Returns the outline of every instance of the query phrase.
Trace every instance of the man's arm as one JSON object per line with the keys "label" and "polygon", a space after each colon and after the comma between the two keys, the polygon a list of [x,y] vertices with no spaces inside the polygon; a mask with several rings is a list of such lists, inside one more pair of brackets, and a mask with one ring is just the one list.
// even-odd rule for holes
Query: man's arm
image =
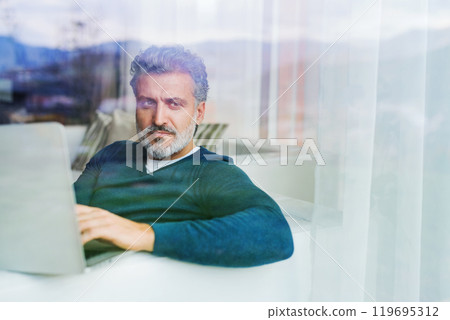
{"label": "man's arm", "polygon": [[77,210],[83,243],[96,239],[103,239],[119,247],[127,250],[146,251],[153,252],[157,255],[170,257],[179,260],[209,265],[245,267],[265,264],[285,259],[291,256],[293,248],[290,232],[286,228],[284,218],[280,219],[271,208],[261,207],[256,207],[228,216],[206,220],[158,223],[151,226],[144,223],[138,223],[121,217],[103,209],[80,205],[77,205]]}
{"label": "man's arm", "polygon": [[288,258],[292,255],[293,245],[289,227],[285,225],[284,218],[280,218],[272,209],[263,207],[255,207],[228,216],[206,220],[162,223],[153,225],[156,234],[154,248],[154,254],[171,257],[180,260],[209,265],[214,265],[238,267],[244,267],[260,265],[274,262]]}
{"label": "man's arm", "polygon": [[123,218],[106,210],[99,208],[91,207],[83,205],[76,205],[76,210],[83,244],[95,239],[103,239],[117,246],[126,250],[145,251],[153,251],[154,241],[154,233],[152,228],[148,224],[135,222],[131,220]]}

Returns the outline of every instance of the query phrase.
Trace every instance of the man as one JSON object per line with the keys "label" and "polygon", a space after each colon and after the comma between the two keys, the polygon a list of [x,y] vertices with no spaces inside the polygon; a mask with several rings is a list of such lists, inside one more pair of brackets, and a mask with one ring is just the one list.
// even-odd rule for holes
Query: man
{"label": "man", "polygon": [[[76,183],[77,210],[83,243],[96,239],[107,241],[121,248],[139,251],[146,251],[180,260],[203,264],[229,266],[251,266],[269,263],[288,258],[293,252],[292,236],[288,225],[275,202],[252,183],[245,173],[230,163],[228,156],[212,159],[215,154],[194,144],[193,137],[196,127],[204,118],[208,86],[206,70],[202,60],[181,47],[158,47],[152,46],[135,58],[131,66],[132,79],[130,83],[136,98],[136,118],[138,131],[143,138],[140,144],[134,144],[133,162],[146,162],[146,171],[142,172],[126,165],[131,158],[126,149],[130,142],[120,141],[107,146],[93,157]],[[143,144],[146,149],[143,158],[139,157],[138,149]],[[195,163],[194,158],[199,159],[199,163]]]}

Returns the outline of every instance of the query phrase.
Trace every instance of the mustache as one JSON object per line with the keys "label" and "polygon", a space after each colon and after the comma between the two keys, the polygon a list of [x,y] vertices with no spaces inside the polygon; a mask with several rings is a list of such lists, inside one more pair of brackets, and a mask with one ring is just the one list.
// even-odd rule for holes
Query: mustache
{"label": "mustache", "polygon": [[148,132],[163,131],[164,131],[175,134],[179,133],[173,128],[168,127],[164,126],[152,125],[144,129]]}
{"label": "mustache", "polygon": [[178,133],[176,129],[165,126],[151,125],[141,130],[138,134],[142,137],[152,133],[156,131],[164,131],[177,135]]}
{"label": "mustache", "polygon": [[[161,125],[162,126],[156,125],[150,125],[139,132],[138,135],[139,136],[137,140],[141,145],[145,147],[149,145],[150,143],[149,139],[154,141],[154,137],[153,134],[157,131],[164,131],[172,134],[178,137],[178,133],[176,129]],[[161,140],[157,137],[155,141]],[[168,141],[165,142],[168,143]]]}

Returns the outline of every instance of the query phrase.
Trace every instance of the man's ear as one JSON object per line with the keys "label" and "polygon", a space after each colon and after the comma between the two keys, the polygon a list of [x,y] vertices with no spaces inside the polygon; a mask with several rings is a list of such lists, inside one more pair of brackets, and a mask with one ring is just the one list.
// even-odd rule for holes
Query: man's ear
{"label": "man's ear", "polygon": [[197,107],[197,117],[196,121],[198,125],[199,124],[203,121],[205,113],[205,104],[207,104],[203,101],[204,102],[200,102]]}

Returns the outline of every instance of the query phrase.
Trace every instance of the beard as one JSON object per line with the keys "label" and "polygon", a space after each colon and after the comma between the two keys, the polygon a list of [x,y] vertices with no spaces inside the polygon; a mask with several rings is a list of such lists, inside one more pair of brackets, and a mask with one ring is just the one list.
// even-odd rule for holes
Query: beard
{"label": "beard", "polygon": [[172,134],[166,137],[152,137],[152,134],[143,136],[140,144],[146,148],[148,156],[153,159],[157,160],[170,159],[171,156],[179,152],[187,146],[193,137],[196,125],[195,120],[197,115],[196,111],[188,126],[181,132],[179,132],[174,128],[152,125],[146,128],[142,132],[166,131]]}

